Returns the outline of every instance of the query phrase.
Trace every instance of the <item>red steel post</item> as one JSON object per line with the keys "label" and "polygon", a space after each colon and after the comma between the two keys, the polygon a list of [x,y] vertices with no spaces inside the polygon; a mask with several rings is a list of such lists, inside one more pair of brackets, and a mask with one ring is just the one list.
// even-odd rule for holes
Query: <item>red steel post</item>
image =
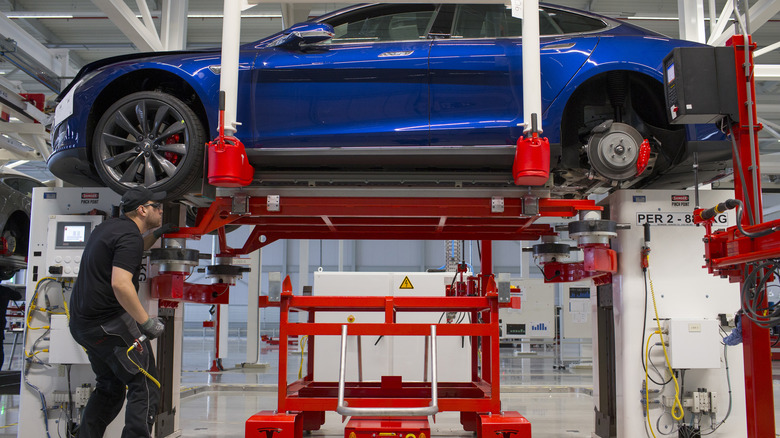
{"label": "red steel post", "polygon": [[[727,44],[734,48],[740,121],[732,127],[742,166],[742,174],[738,170],[734,172],[736,198],[744,201],[746,208],[742,218],[742,225],[750,225],[748,209],[752,209],[755,215],[755,223],[762,223],[762,214],[758,142],[758,131],[760,127],[756,121],[756,108],[755,85],[753,79],[753,52],[756,46],[751,40],[745,41],[744,35],[734,35]],[[775,435],[774,408],[770,338],[768,329],[761,328],[747,318],[742,318],[747,424],[748,438],[761,438]],[[745,75],[746,57],[747,49],[747,64],[750,76]],[[763,303],[756,303],[760,307],[765,307],[767,303],[765,298]],[[753,179],[750,172],[755,172],[759,177]],[[753,120],[753,126],[749,125],[749,120]],[[747,94],[748,84],[751,94]],[[745,285],[743,279],[739,286]],[[737,162],[734,156],[736,169]]]}

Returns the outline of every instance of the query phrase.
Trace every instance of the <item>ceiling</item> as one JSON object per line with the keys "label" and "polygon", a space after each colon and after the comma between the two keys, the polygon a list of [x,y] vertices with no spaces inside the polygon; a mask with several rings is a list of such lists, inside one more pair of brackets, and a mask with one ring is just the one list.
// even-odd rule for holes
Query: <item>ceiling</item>
{"label": "ceiling", "polygon": [[[73,72],[90,62],[107,57],[139,51],[97,5],[90,0],[0,0],[0,11],[36,40],[49,49],[67,50]],[[671,37],[680,37],[678,3],[690,2],[694,0],[552,0],[554,4],[576,8],[628,21]],[[220,46],[223,2],[218,0],[188,0],[185,48],[191,49]],[[282,6],[278,3],[263,3],[244,11],[241,26],[241,42],[250,42],[282,30]],[[775,131],[780,131],[780,80],[757,80],[757,99],[760,105],[759,116],[779,126]],[[57,94],[0,56],[0,77],[20,83],[25,92],[44,93],[51,99]],[[780,13],[776,13],[765,25],[753,30],[753,39],[760,49],[780,41]],[[776,137],[766,128],[762,134],[762,151],[768,153],[780,151],[780,136]],[[347,5],[346,3],[309,3],[304,6],[312,8],[308,16],[314,17]],[[165,1],[177,2],[187,0],[145,0],[159,32],[161,12]],[[780,49],[766,53],[755,60],[759,64],[780,65]],[[721,11],[727,0],[700,0],[703,4],[704,16],[709,17],[709,5],[714,3],[716,17]],[[17,166],[17,170],[37,172],[44,177],[48,176],[41,163],[27,163]],[[751,7],[766,7],[771,10],[779,10],[780,0],[748,1]],[[139,14],[137,1],[125,0],[126,6]],[[70,78],[64,77],[61,82],[67,83]],[[705,27],[709,36],[708,21]]]}

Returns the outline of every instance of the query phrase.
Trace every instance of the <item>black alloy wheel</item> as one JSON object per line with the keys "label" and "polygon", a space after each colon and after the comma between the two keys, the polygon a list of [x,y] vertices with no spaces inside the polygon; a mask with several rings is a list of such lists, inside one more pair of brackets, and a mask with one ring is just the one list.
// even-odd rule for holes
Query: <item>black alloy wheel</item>
{"label": "black alloy wheel", "polygon": [[142,185],[154,191],[167,191],[169,200],[187,192],[194,182],[200,177],[206,138],[204,128],[192,109],[176,97],[160,92],[145,91],[131,94],[120,99],[105,112],[96,126],[92,146],[92,156],[94,164],[102,180],[107,186],[120,193],[134,186]]}

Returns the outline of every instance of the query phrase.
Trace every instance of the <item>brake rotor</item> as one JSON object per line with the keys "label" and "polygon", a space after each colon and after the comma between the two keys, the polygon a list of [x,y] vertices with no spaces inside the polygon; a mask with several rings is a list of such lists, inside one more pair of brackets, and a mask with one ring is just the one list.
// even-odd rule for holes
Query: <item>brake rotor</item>
{"label": "brake rotor", "polygon": [[622,123],[615,123],[608,121],[593,129],[593,134],[588,142],[587,148],[588,158],[593,169],[599,174],[611,180],[623,181],[636,176],[636,164],[639,156],[640,148],[643,138],[636,129],[629,125]]}

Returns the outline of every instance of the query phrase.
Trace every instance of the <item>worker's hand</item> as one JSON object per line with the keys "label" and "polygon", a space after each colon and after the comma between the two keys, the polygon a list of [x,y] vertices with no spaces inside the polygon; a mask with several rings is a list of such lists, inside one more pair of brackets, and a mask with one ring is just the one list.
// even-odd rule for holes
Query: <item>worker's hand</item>
{"label": "worker's hand", "polygon": [[166,223],[161,226],[154,231],[153,230],[153,234],[156,239],[161,237],[162,235],[171,233],[175,233],[179,231],[179,227],[171,223]]}
{"label": "worker's hand", "polygon": [[154,339],[160,336],[163,332],[165,328],[164,324],[160,318],[156,317],[151,317],[140,326],[142,333],[147,336],[148,339]]}

